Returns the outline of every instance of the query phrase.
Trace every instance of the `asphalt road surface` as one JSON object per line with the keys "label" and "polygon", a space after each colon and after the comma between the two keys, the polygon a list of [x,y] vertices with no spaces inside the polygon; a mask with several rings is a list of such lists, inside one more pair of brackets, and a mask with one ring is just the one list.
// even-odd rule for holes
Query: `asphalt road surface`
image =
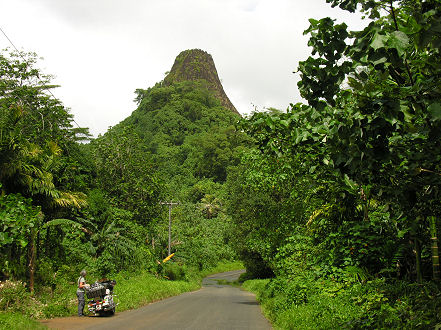
{"label": "asphalt road surface", "polygon": [[87,317],[81,318],[73,317],[45,321],[41,322],[53,329],[89,329],[93,330],[132,329],[223,329],[271,329],[271,325],[262,314],[254,295],[239,288],[228,285],[219,284],[218,280],[229,281],[234,281],[244,271],[234,271],[212,275],[204,279],[202,288],[197,291],[186,293],[157,302],[134,310],[118,313],[118,308],[115,315],[111,317]]}

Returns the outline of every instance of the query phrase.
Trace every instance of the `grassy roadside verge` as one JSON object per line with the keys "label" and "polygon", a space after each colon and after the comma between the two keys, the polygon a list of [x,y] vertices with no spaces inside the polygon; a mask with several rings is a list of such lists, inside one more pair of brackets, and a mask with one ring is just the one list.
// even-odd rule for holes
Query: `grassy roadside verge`
{"label": "grassy roadside verge", "polygon": [[47,329],[47,328],[34,319],[32,319],[28,316],[18,313],[0,312],[0,329],[4,330],[11,329],[30,330],[34,330]]}
{"label": "grassy roadside verge", "polygon": [[[221,262],[216,267],[200,272],[190,269],[181,274],[183,280],[170,280],[158,278],[146,271],[131,273],[121,272],[112,278],[118,282],[115,288],[116,300],[120,302],[116,310],[119,312],[140,307],[152,302],[183,293],[200,289],[202,278],[211,274],[234,270],[243,269],[243,265],[239,262]],[[70,284],[58,285],[55,293],[51,295],[49,288],[42,288],[38,295],[31,297],[24,287],[15,285],[9,292],[11,304],[8,310],[0,312],[0,329],[46,329],[36,320],[49,318],[71,316],[76,315],[77,303],[75,292],[76,288]]]}
{"label": "grassy roadside verge", "polygon": [[353,279],[339,280],[316,278],[303,274],[304,276],[285,278],[250,280],[245,281],[242,286],[246,290],[255,293],[265,315],[272,323],[275,329],[432,329],[441,325],[441,289],[437,284],[430,282],[419,284],[403,281],[380,278],[362,282]]}
{"label": "grassy roadside verge", "polygon": [[223,272],[234,270],[243,269],[242,263],[238,262],[225,262],[219,263],[216,267],[200,272],[188,271],[186,280],[171,281],[164,279],[159,279],[148,273],[128,276],[126,278],[123,273],[116,277],[117,285],[114,292],[118,295],[119,304],[117,310],[120,311],[141,307],[151,302],[163,299],[172,296],[178,295],[182,293],[199,289],[201,285],[201,280],[208,275]]}

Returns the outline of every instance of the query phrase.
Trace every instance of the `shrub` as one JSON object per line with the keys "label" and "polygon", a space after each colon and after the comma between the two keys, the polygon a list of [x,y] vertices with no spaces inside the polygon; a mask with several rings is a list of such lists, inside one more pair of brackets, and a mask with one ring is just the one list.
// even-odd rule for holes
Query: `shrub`
{"label": "shrub", "polygon": [[245,283],[243,282],[247,281],[253,280],[253,277],[251,273],[247,272],[244,273],[239,276],[238,282],[241,283]]}
{"label": "shrub", "polygon": [[70,311],[66,303],[55,302],[44,307],[43,310],[43,314],[45,318],[49,318],[60,317],[64,316],[69,315]]}
{"label": "shrub", "polygon": [[20,281],[13,282],[15,281],[6,280],[6,281],[0,283],[0,310],[9,311],[22,311],[26,310],[28,302],[30,298],[30,294],[26,288],[26,284]]}
{"label": "shrub", "polygon": [[170,280],[174,281],[179,280],[183,280],[187,281],[189,279],[188,278],[185,265],[180,265],[176,263],[170,262],[164,265],[162,273],[163,273],[163,276]]}
{"label": "shrub", "polygon": [[273,318],[273,314],[279,314],[289,309],[293,306],[301,305],[308,301],[308,295],[311,288],[308,284],[306,280],[301,278],[287,279],[278,277],[269,281],[265,287],[260,297],[268,302],[268,308],[270,312],[270,317]]}
{"label": "shrub", "polygon": [[350,277],[343,281],[338,281],[334,279],[318,278],[314,279],[303,272],[302,276],[293,277],[288,279],[279,277],[271,280],[253,280],[244,282],[243,287],[256,293],[265,313],[278,329],[340,329],[344,328],[353,329],[422,329],[433,328],[441,323],[441,289],[437,284],[430,282],[418,284],[395,280],[389,282],[385,279],[376,279],[364,282],[358,277]]}

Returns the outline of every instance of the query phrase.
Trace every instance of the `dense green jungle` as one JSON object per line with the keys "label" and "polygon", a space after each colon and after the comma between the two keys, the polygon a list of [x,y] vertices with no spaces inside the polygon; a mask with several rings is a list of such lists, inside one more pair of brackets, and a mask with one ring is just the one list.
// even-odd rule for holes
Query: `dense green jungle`
{"label": "dense green jungle", "polygon": [[[133,280],[163,283],[147,289],[154,299],[197,288],[199,278],[210,271],[245,265],[247,272],[239,279],[245,289],[255,292],[263,310],[276,329],[429,329],[441,327],[441,285],[437,235],[441,228],[441,0],[325,0],[333,6],[365,15],[365,29],[350,32],[345,23],[338,24],[332,18],[310,19],[310,26],[304,33],[310,37],[311,56],[298,64],[299,89],[305,103],[292,104],[284,111],[272,108],[257,110],[244,118],[225,106],[213,90],[213,82],[196,73],[191,79],[177,79],[175,70],[153,87],[135,90],[136,110],[127,118],[96,138],[89,136],[88,129],[76,127],[68,108],[51,94],[51,78],[37,69],[37,54],[3,51],[0,55],[0,312],[0,326],[37,327],[36,319],[75,314],[75,281],[81,269],[87,269],[90,278],[115,277],[122,287]],[[203,51],[189,49],[176,58],[187,65],[186,71],[204,72]],[[125,308],[133,308],[146,302],[138,289],[126,287]],[[173,202],[170,247],[168,236],[168,202]],[[167,263],[162,262],[169,250],[175,254]],[[167,292],[157,293],[161,286]]]}

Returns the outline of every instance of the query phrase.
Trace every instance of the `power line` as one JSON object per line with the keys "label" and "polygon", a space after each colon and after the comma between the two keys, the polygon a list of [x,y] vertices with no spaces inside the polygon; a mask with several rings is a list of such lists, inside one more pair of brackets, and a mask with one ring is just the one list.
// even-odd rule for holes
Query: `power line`
{"label": "power line", "polygon": [[[14,44],[1,27],[0,26],[0,30],[6,38],[16,51],[21,58],[26,62],[26,60],[22,54]],[[46,88],[47,91],[51,94],[53,98],[57,100],[57,99],[49,88]],[[37,78],[40,83],[40,84],[44,85],[43,81],[42,81],[38,75],[37,74]],[[76,124],[78,128],[81,128],[78,124],[72,116],[72,121]]]}
{"label": "power line", "polygon": [[18,53],[18,50],[16,46],[14,44],[9,38],[1,27],[0,28],[0,29],[3,34],[9,42],[15,49]]}

